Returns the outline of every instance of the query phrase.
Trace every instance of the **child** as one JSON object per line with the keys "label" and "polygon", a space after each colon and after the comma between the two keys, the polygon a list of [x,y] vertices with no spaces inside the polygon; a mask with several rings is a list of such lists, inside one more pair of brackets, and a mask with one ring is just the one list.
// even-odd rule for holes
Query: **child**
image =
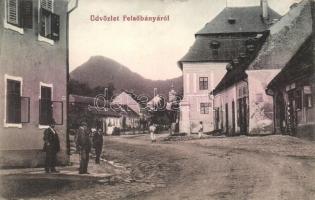
{"label": "child", "polygon": [[198,134],[199,138],[201,138],[203,134],[203,123],[201,120],[199,126],[199,130]]}

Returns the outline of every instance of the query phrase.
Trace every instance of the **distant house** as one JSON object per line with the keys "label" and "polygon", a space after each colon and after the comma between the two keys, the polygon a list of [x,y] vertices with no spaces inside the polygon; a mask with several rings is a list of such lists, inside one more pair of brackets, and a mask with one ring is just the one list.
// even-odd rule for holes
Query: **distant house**
{"label": "distant house", "polygon": [[[188,52],[179,62],[179,66],[183,73],[183,82],[184,96],[181,102],[181,107],[179,131],[188,133],[193,132],[198,132],[199,123],[203,122],[204,132],[209,132],[218,128],[217,122],[214,110],[215,108],[213,99],[209,94],[217,85],[225,74],[227,68],[229,69],[231,61],[241,55],[245,59],[247,59],[247,51],[251,51],[255,50],[254,42],[264,37],[268,29],[274,22],[280,18],[279,14],[269,8],[266,0],[261,0],[261,6],[247,7],[227,7],[203,28],[195,34],[195,42]],[[232,104],[225,104],[220,107],[221,111],[226,108],[233,111]]]}
{"label": "distant house", "polygon": [[69,160],[69,155],[67,155],[67,107],[66,103],[67,99],[68,51],[68,26],[69,14],[75,7],[72,1],[36,0],[0,0],[0,75],[1,79],[0,90],[0,104],[2,109],[0,109],[0,166],[32,167],[44,164],[43,141],[43,132],[53,118],[56,122],[56,130],[58,131],[61,142],[61,151],[58,155],[58,162],[65,165]]}
{"label": "distant house", "polygon": [[231,67],[213,91],[214,98],[215,120],[215,128],[229,135],[242,134],[269,134],[273,132],[273,128],[274,114],[273,110],[274,106],[272,97],[266,95],[265,90],[268,84],[291,59],[310,35],[312,31],[311,24],[311,10],[309,1],[305,0],[290,9],[291,10],[277,22],[268,29],[265,41],[257,45],[257,39],[254,44],[259,51],[257,54],[247,54],[251,59],[244,60],[241,55],[237,57],[236,62],[231,62]]}
{"label": "distant house", "polygon": [[114,127],[120,128],[121,126],[120,121],[121,115],[110,107],[105,107],[105,105],[100,102],[97,104],[95,103],[96,99],[92,97],[81,96],[77,95],[69,95],[69,129],[77,129],[82,121],[87,121],[89,128],[101,128],[105,134],[111,134]]}
{"label": "distant house", "polygon": [[[313,30],[311,35],[299,33],[297,37],[301,35],[304,39],[308,36],[302,45],[294,43],[293,45],[297,45],[300,49],[298,51],[285,66],[270,82],[267,87],[267,93],[273,97],[274,103],[274,132],[278,134],[288,134],[313,140],[315,140],[315,110],[314,106],[315,92],[315,41],[314,33],[315,27],[315,8],[314,1],[311,1],[312,23]],[[309,10],[302,10],[300,14],[310,17]],[[308,20],[304,22],[310,28],[312,27]],[[297,33],[304,31],[301,28]]]}
{"label": "distant house", "polygon": [[112,104],[112,106],[113,110],[121,115],[120,120],[120,124],[119,128],[124,131],[127,130],[131,130],[138,129],[140,125],[140,115],[137,113],[132,109],[129,106],[125,105]]}
{"label": "distant house", "polygon": [[115,96],[113,100],[112,101],[113,104],[123,105],[127,105],[130,108],[135,112],[138,114],[140,114],[141,109],[141,105],[139,104],[138,100],[133,97],[134,94],[131,93],[126,91],[124,91],[119,94],[120,95]]}

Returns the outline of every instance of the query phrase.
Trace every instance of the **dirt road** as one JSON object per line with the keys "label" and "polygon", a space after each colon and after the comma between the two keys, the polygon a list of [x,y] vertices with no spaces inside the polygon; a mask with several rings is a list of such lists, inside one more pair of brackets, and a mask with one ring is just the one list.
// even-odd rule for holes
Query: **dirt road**
{"label": "dirt road", "polygon": [[[315,147],[314,143],[300,140],[296,138],[281,136],[262,137],[215,138],[204,140],[196,140],[174,144],[155,144],[151,145],[147,140],[142,137],[123,139],[113,139],[110,141],[118,141],[125,144],[140,145],[145,145],[150,149],[154,148],[158,151],[168,152],[168,155],[177,158],[172,163],[180,168],[180,173],[174,173],[170,172],[167,176],[170,181],[167,187],[156,189],[152,194],[151,192],[137,196],[136,199],[247,199],[315,199]],[[163,163],[163,159],[156,157],[152,159],[160,159]]]}
{"label": "dirt road", "polygon": [[68,189],[66,185],[62,190],[41,193],[31,198],[40,199],[140,199],[164,200],[171,199],[179,200],[232,199],[240,200],[245,199],[274,199],[311,200],[315,199],[315,143],[310,142],[291,137],[283,136],[249,137],[244,136],[231,138],[214,138],[181,142],[164,142],[160,140],[166,135],[160,136],[157,144],[151,144],[147,135],[137,136],[105,137],[105,158],[125,167],[126,173],[120,177],[115,177],[109,182],[92,183],[79,185],[73,185]]}

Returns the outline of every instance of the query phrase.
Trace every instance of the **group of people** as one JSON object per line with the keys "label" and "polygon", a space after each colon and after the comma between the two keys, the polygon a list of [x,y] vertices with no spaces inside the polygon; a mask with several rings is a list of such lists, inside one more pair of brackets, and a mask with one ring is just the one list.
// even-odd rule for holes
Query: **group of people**
{"label": "group of people", "polygon": [[[88,170],[89,157],[92,147],[92,145],[95,150],[95,163],[100,165],[100,157],[102,152],[103,142],[103,133],[102,129],[93,129],[89,130],[86,122],[82,122],[80,126],[76,135],[75,140],[76,148],[79,153],[80,157],[80,161],[79,174],[88,174],[87,168]],[[55,167],[56,166],[57,154],[60,150],[60,144],[59,137],[55,129],[55,124],[53,120],[49,126],[44,132],[43,141],[44,139],[44,145],[43,149],[46,153],[45,164],[45,173],[58,173]]]}
{"label": "group of people", "polygon": [[[89,130],[86,122],[82,122],[79,128],[75,138],[76,148],[79,153],[80,157],[80,161],[79,174],[88,174],[87,168],[88,170],[89,156],[92,148],[92,144],[95,151],[95,156],[96,154],[95,163],[100,165],[100,157],[102,152],[103,142],[103,133],[102,129],[93,129]],[[44,132],[43,141],[44,139],[44,145],[43,149],[46,153],[45,166],[45,173],[58,173],[55,167],[56,166],[57,154],[60,150],[60,143],[58,135],[55,129],[55,123],[56,122],[52,121],[49,126]],[[149,130],[152,144],[156,142],[156,133],[157,127],[154,123],[150,123]],[[203,124],[204,123],[200,122],[199,127],[199,138],[201,138],[203,133]]]}

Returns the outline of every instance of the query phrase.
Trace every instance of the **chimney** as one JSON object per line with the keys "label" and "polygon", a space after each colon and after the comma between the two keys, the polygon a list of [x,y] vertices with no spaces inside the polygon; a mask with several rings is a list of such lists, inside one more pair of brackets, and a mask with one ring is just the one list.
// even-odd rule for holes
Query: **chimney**
{"label": "chimney", "polygon": [[267,20],[269,18],[268,7],[268,1],[266,0],[261,0],[260,2],[262,13],[262,15],[261,15],[263,19],[263,20]]}

